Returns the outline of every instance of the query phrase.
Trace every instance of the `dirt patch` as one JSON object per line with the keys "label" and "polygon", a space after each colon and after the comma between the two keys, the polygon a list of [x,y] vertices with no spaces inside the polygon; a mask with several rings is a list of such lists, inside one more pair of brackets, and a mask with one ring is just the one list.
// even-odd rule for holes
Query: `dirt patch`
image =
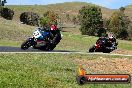
{"label": "dirt patch", "polygon": [[87,73],[94,74],[119,74],[117,73],[122,74],[132,74],[132,60],[127,58],[107,58],[99,57],[99,58],[95,60],[96,59],[92,60],[84,60],[76,59],[75,62],[79,65],[83,65],[84,69],[86,69]]}

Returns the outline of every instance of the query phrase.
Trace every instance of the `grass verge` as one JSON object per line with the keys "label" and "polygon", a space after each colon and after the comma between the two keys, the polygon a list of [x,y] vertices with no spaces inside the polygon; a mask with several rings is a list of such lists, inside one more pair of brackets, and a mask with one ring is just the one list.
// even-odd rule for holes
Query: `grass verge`
{"label": "grass verge", "polygon": [[[75,79],[76,75],[76,71],[78,64],[74,62],[75,59],[79,59],[81,60],[86,59],[84,60],[98,59],[98,55],[92,56],[83,55],[67,54],[26,54],[0,54],[0,87],[3,88],[33,88],[31,87],[40,88],[80,88],[80,87],[85,88],[131,88],[132,85],[130,84],[88,84],[81,86],[77,84]],[[104,56],[104,57],[108,58],[108,56]],[[130,56],[129,59],[131,58]],[[114,58],[113,56],[112,58]]]}

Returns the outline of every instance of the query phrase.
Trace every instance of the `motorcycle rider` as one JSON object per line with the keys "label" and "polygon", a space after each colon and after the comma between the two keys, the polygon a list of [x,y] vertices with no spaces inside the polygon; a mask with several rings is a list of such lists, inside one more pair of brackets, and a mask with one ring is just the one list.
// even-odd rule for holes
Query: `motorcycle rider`
{"label": "motorcycle rider", "polygon": [[111,34],[108,38],[111,43],[116,43],[116,40],[114,36],[112,35]]}
{"label": "motorcycle rider", "polygon": [[56,22],[53,22],[47,25],[43,25],[45,26],[41,27],[42,30],[50,32],[50,38],[49,43],[47,47],[47,49],[48,51],[51,46],[55,46],[59,43],[61,39],[61,35],[60,31],[57,27],[57,26]]}
{"label": "motorcycle rider", "polygon": [[117,44],[116,39],[116,38],[112,36],[106,36],[108,35],[100,37],[99,38],[94,46],[90,47],[89,52],[97,52],[95,51],[99,52],[97,51],[101,52],[99,51],[106,53],[108,53],[116,49],[117,49],[118,42]]}
{"label": "motorcycle rider", "polygon": [[96,41],[98,42],[107,43],[108,41],[108,34],[104,34],[106,35],[104,36],[98,37],[100,38]]}
{"label": "motorcycle rider", "polygon": [[116,45],[117,47],[116,38],[112,35],[111,34],[108,38],[110,43],[112,44],[112,48],[115,48]]}
{"label": "motorcycle rider", "polygon": [[59,43],[59,42],[61,38],[60,30],[57,28],[57,20],[55,20],[48,23],[45,23],[45,25],[43,25],[42,29],[50,32],[52,37],[51,36],[51,41],[49,41],[53,44],[55,44]]}
{"label": "motorcycle rider", "polygon": [[51,25],[51,30],[50,31],[53,35],[54,36],[51,42],[53,44],[58,44],[60,42],[61,38],[60,30],[56,27],[58,26],[54,24]]}
{"label": "motorcycle rider", "polygon": [[104,37],[99,37],[99,40],[98,38],[97,42],[100,41],[104,40],[106,42],[104,44],[107,46],[111,46],[111,44],[113,48],[117,43],[116,42],[116,38],[111,34],[112,35],[107,35]]}

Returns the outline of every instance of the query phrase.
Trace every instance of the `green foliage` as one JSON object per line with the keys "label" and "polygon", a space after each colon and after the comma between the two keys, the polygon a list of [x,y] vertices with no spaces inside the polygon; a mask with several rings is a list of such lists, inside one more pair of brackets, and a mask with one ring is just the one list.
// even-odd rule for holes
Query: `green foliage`
{"label": "green foliage", "polygon": [[13,19],[14,11],[9,8],[5,8],[4,6],[6,2],[7,4],[6,0],[0,0],[0,16],[8,20],[12,20]]}
{"label": "green foliage", "polygon": [[103,22],[101,10],[99,7],[93,6],[84,6],[80,11],[79,9],[79,14],[80,26],[81,24],[80,30],[83,35],[87,35],[94,36],[96,35],[98,30],[101,28],[102,28]]}
{"label": "green foliage", "polygon": [[127,30],[128,31],[129,39],[132,40],[132,22],[130,22],[130,24]]}
{"label": "green foliage", "polygon": [[56,15],[56,13],[52,11],[48,11],[44,13],[42,18],[40,18],[40,22],[39,22],[41,26],[45,26],[46,25],[51,26],[49,25],[53,24],[57,25],[57,20],[59,17],[57,13]]}
{"label": "green foliage", "polygon": [[98,37],[105,36],[107,36],[106,31],[106,29],[102,27],[103,28],[99,28],[99,30],[97,32]]}
{"label": "green foliage", "polygon": [[108,25],[109,27],[110,20],[107,18],[103,18],[103,26],[108,29],[107,30],[109,30],[108,27],[109,29]]}
{"label": "green foliage", "polygon": [[22,13],[21,13],[20,17],[20,21],[24,23],[25,24],[34,26],[38,26],[39,15],[37,13],[31,12],[24,12]]}
{"label": "green foliage", "polygon": [[8,20],[12,20],[13,19],[14,11],[9,8],[7,8],[1,7],[0,10],[0,16]]}
{"label": "green foliage", "polygon": [[109,31],[113,32],[116,36],[117,38],[126,39],[128,38],[128,31],[127,30],[129,26],[130,21],[128,17],[126,15],[125,17],[124,10],[123,8],[120,8],[120,11],[117,11],[113,13],[110,19],[109,28],[110,30]]}
{"label": "green foliage", "polygon": [[47,17],[41,17],[40,20],[40,24],[44,26],[48,24],[46,23],[49,23],[49,18]]}

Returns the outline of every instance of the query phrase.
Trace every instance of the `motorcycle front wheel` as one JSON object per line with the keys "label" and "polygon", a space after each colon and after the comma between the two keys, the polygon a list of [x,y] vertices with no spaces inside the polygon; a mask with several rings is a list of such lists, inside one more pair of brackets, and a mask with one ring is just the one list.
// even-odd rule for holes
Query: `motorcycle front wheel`
{"label": "motorcycle front wheel", "polygon": [[89,52],[94,52],[95,50],[95,46],[93,46],[89,48]]}
{"label": "motorcycle front wheel", "polygon": [[22,43],[21,48],[21,49],[26,50],[31,46],[31,44],[30,39],[28,39]]}

